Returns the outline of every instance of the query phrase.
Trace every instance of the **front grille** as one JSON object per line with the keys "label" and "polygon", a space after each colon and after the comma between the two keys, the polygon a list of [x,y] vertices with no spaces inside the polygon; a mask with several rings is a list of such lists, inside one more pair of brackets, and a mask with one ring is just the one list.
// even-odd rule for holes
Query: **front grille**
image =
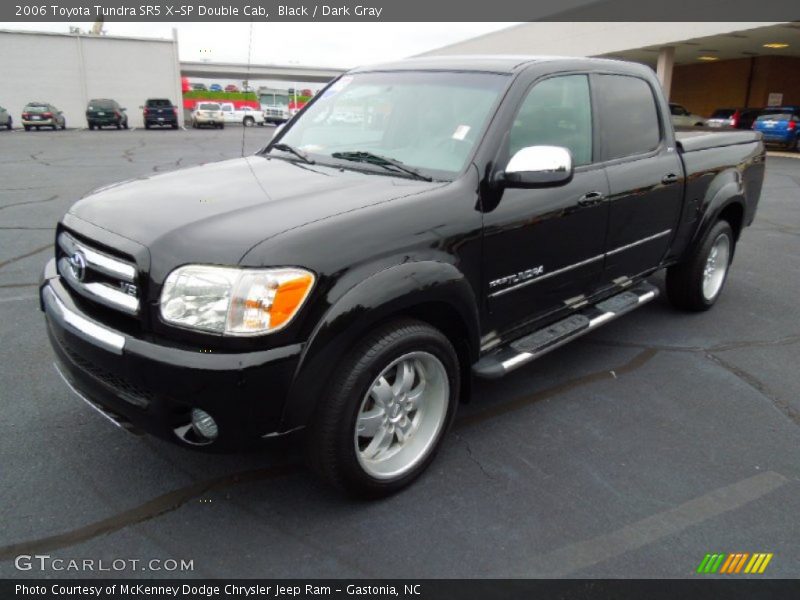
{"label": "front grille", "polygon": [[58,272],[71,289],[91,302],[134,316],[138,315],[140,310],[140,289],[137,282],[137,270],[134,263],[114,256],[77,239],[68,233],[63,232],[58,235],[57,264]]}

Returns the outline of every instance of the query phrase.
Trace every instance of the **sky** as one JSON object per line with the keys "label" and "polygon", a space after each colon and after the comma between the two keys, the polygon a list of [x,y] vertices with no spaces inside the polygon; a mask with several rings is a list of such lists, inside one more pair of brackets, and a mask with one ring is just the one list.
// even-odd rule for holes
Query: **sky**
{"label": "sky", "polygon": [[[263,23],[253,23],[252,47],[250,51],[253,62],[268,64],[293,64],[345,68],[411,56],[419,53],[510,26],[515,23],[314,23]],[[173,26],[178,30],[180,59],[185,61],[206,60],[217,62],[247,62],[250,37],[250,23],[155,23],[107,22],[104,27],[108,35],[155,37],[171,37]],[[8,29],[67,32],[71,25],[85,30],[91,29],[92,23],[0,23],[0,29]]]}

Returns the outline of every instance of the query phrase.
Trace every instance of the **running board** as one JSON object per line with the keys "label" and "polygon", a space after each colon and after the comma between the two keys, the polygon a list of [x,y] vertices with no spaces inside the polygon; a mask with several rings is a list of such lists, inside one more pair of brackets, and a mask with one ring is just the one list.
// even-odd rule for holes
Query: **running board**
{"label": "running board", "polygon": [[527,363],[641,306],[659,295],[659,289],[647,282],[641,282],[629,289],[522,338],[518,339],[482,358],[473,367],[473,372],[479,377],[493,379],[498,378]]}

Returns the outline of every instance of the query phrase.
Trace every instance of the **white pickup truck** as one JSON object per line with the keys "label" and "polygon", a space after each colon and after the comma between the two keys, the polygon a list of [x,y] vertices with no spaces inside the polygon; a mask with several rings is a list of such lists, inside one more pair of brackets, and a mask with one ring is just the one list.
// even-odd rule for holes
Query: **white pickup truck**
{"label": "white pickup truck", "polygon": [[257,125],[262,126],[266,123],[264,114],[261,110],[246,106],[237,109],[233,103],[221,103],[220,105],[225,123],[238,123],[247,126]]}

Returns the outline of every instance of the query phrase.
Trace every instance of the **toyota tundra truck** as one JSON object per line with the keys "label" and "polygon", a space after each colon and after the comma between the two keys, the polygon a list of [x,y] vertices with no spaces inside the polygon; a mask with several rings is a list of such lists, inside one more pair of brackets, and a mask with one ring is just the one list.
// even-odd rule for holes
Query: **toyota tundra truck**
{"label": "toyota tundra truck", "polygon": [[[766,166],[761,134],[750,131],[674,134],[669,105],[653,72],[643,65],[600,59],[494,57],[422,58],[352,70],[332,82],[256,154],[130,181],[97,190],[75,203],[56,226],[55,255],[45,267],[39,294],[59,372],[74,391],[117,423],[199,449],[229,449],[297,431],[312,468],[326,480],[350,492],[373,497],[396,492],[418,477],[433,460],[460,404],[469,398],[472,378],[499,378],[653,300],[660,291],[647,277],[666,268],[666,296],[679,310],[706,311],[720,298],[742,230],[753,222]],[[420,111],[420,98],[436,98]]]}

